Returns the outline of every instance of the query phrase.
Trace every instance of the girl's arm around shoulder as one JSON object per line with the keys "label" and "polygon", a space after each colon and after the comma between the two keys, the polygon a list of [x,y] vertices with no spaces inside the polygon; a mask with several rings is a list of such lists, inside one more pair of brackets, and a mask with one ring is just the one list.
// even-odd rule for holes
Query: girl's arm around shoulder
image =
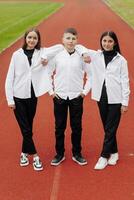
{"label": "girl's arm around shoulder", "polygon": [[75,48],[78,53],[82,56],[84,54],[88,54],[90,56],[94,56],[92,55],[96,54],[97,51],[95,50],[90,49],[80,44],[78,44],[78,46],[77,44]]}
{"label": "girl's arm around shoulder", "polygon": [[46,59],[47,58],[49,60],[56,56],[58,53],[64,50],[64,46],[61,44],[56,44],[58,45],[54,45],[50,47],[45,47],[43,48],[43,52],[41,57]]}
{"label": "girl's arm around shoulder", "polygon": [[75,48],[79,55],[83,57],[84,62],[89,63],[91,62],[94,56],[97,52],[97,51],[90,49],[89,49],[82,45],[78,44],[78,46],[77,44]]}

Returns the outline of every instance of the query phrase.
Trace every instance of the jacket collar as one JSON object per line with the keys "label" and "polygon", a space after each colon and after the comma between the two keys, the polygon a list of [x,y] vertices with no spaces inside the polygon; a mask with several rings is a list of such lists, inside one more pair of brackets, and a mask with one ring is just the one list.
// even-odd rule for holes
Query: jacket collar
{"label": "jacket collar", "polygon": [[[121,54],[117,52],[117,55],[112,59],[118,58],[116,57],[121,57]],[[101,55],[103,55],[103,51],[99,49],[99,50],[96,51]]]}
{"label": "jacket collar", "polygon": [[[19,47],[18,52],[23,53],[24,52],[22,48],[20,48]],[[40,50],[35,49],[34,52],[35,53],[39,51]]]}

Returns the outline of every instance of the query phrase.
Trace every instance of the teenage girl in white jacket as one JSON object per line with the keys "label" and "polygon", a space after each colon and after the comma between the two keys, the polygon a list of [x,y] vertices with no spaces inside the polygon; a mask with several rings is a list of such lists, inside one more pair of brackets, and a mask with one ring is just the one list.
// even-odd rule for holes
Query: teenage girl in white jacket
{"label": "teenage girl in white jacket", "polygon": [[[116,136],[117,129],[119,125],[121,114],[128,110],[128,106],[130,90],[129,87],[128,68],[126,59],[121,55],[119,44],[116,34],[112,31],[106,31],[101,35],[100,42],[101,50],[97,51],[89,50],[89,55],[91,59],[91,63],[89,67],[89,79],[90,81],[88,86],[91,91],[91,95],[92,99],[97,101],[98,106],[105,134],[104,138],[103,147],[98,161],[94,168],[95,169],[104,169],[108,165],[116,165],[117,161],[119,158],[117,143]],[[85,62],[89,58],[85,56]]]}
{"label": "teenage girl in white jacket", "polygon": [[21,130],[22,135],[23,139],[22,148],[22,152],[20,158],[20,166],[25,166],[29,165],[28,155],[33,155],[33,166],[34,170],[42,170],[43,166],[37,153],[34,142],[32,137],[33,133],[33,128],[32,130],[34,116],[35,116],[37,104],[37,97],[42,95],[52,89],[47,70],[47,67],[42,67],[41,58],[45,56],[45,54],[49,56],[53,56],[57,53],[63,48],[62,45],[56,45],[52,47],[48,48],[41,48],[41,41],[40,34],[38,30],[34,28],[32,28],[25,33],[24,38],[24,43],[22,47],[13,53],[9,67],[6,80],[5,87],[7,101],[9,107],[13,109],[17,121]]}

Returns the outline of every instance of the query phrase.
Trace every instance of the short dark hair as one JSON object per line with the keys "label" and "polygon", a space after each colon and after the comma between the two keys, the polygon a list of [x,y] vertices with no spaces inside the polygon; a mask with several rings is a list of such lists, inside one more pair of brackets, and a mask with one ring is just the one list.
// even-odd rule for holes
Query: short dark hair
{"label": "short dark hair", "polygon": [[102,34],[100,38],[100,45],[102,50],[104,50],[102,46],[102,41],[103,37],[108,36],[109,36],[114,40],[115,44],[113,49],[121,54],[120,48],[117,36],[115,33],[116,32],[110,31],[106,31],[103,33]]}
{"label": "short dark hair", "polygon": [[24,42],[22,46],[23,49],[26,49],[27,47],[26,39],[27,35],[31,32],[35,32],[37,34],[38,38],[38,42],[36,46],[35,45],[35,49],[38,49],[38,51],[41,47],[41,38],[39,30],[35,27],[34,27],[30,29],[25,32],[24,37]]}
{"label": "short dark hair", "polygon": [[79,35],[78,34],[76,29],[74,28],[68,28],[66,29],[65,29],[64,33],[70,33],[75,36]]}

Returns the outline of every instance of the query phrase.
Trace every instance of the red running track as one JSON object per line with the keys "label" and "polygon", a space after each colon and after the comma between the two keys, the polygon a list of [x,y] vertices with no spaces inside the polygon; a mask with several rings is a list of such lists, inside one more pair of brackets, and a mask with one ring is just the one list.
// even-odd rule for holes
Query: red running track
{"label": "red running track", "polygon": [[1,154],[0,161],[0,200],[88,200],[134,200],[134,115],[134,72],[133,55],[134,31],[123,21],[116,15],[100,0],[66,0],[64,8],[39,25],[39,28],[41,32],[43,45],[48,46],[54,44],[59,43],[63,32],[66,27],[75,27],[79,33],[79,41],[88,47],[95,49],[99,48],[99,38],[101,33],[107,29],[111,29],[115,31],[119,37],[120,42],[123,55],[127,58],[129,65],[131,88],[131,97],[130,101],[129,112],[123,116],[118,133],[120,159],[117,166],[111,167],[109,166],[105,169],[101,171],[94,171],[93,168],[98,158],[101,149],[103,138],[103,132],[97,109],[96,103],[90,100],[89,95],[85,99],[84,105],[83,128],[83,153],[88,161],[88,166],[79,166],[72,161],[71,156],[70,131],[69,125],[67,128],[66,135],[66,160],[60,166],[56,167],[50,166],[50,162],[55,154],[54,145],[54,128],[53,105],[50,97],[44,96],[39,99],[37,114],[34,122],[34,137],[38,151],[44,164],[44,171],[38,173],[33,170],[31,165],[25,168],[19,167],[19,158],[21,147],[21,137],[19,133],[19,129],[12,112],[7,106],[4,93],[4,83],[11,55],[13,51],[21,46],[21,39],[0,54],[0,150]]}

